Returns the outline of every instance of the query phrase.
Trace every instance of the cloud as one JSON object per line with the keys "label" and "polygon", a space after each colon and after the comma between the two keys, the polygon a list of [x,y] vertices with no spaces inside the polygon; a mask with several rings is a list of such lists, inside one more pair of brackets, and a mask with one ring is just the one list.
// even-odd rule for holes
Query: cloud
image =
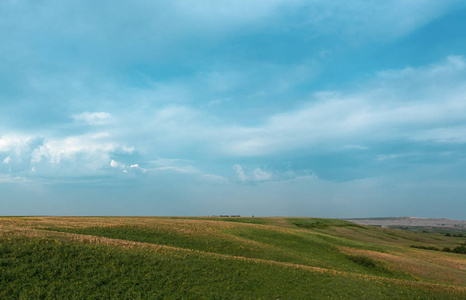
{"label": "cloud", "polygon": [[[147,153],[156,153],[192,157],[186,150],[197,153],[211,154],[223,157],[259,157],[306,149],[316,153],[326,152],[330,149],[359,150],[375,149],[373,145],[381,142],[394,141],[440,143],[463,143],[466,109],[464,98],[466,91],[466,61],[464,57],[451,55],[439,62],[416,68],[410,67],[376,72],[373,78],[359,83],[350,90],[316,92],[299,105],[290,109],[259,116],[230,119],[214,111],[202,110],[194,105],[168,105],[159,107],[135,106],[134,110],[116,116],[118,127],[110,133],[122,140],[130,141]],[[184,173],[195,173],[200,171],[193,167],[191,161],[161,159],[153,161],[154,169]],[[106,151],[116,151],[131,152],[131,148],[108,142],[100,143],[100,147],[108,147]],[[62,146],[62,154],[57,150],[48,155],[53,161],[72,151]],[[247,181],[249,175],[235,166],[239,181]],[[3,142],[0,149],[5,148],[7,143]]]}
{"label": "cloud", "polygon": [[85,122],[91,125],[101,125],[109,123],[110,120],[112,116],[109,113],[105,112],[84,112],[82,113],[73,115],[73,119],[77,121]]}
{"label": "cloud", "polygon": [[149,170],[142,168],[140,168],[138,164],[134,164],[128,165],[121,162],[115,161],[117,160],[112,159],[109,164],[110,167],[114,169],[116,169],[124,173],[129,174],[128,172],[131,171],[133,175],[135,170],[139,170],[143,172],[144,173],[145,173]]}
{"label": "cloud", "polygon": [[230,182],[228,178],[218,175],[214,174],[204,174],[203,176],[202,174],[202,179],[208,182],[218,184],[229,184],[229,182]]}
{"label": "cloud", "polygon": [[19,176],[13,176],[9,174],[0,174],[0,183],[12,183],[25,182],[29,182],[29,180],[27,178]]}
{"label": "cloud", "polygon": [[169,159],[159,158],[150,162],[153,166],[154,164],[156,166],[153,168],[148,169],[148,170],[155,171],[171,171],[179,173],[192,174],[202,173],[199,170],[191,165],[191,161],[187,160],[179,159]]}
{"label": "cloud", "polygon": [[2,164],[8,165],[8,172],[16,176],[20,176],[21,172],[27,172],[30,168],[30,161],[32,157],[32,153],[36,147],[38,147],[42,144],[43,138],[24,134],[14,134],[13,133],[0,137],[0,153],[6,154],[6,157],[3,159]]}
{"label": "cloud", "polygon": [[19,153],[29,146],[28,145],[31,140],[31,138],[26,136],[14,135],[6,135],[0,137],[0,152],[8,152]]}
{"label": "cloud", "polygon": [[376,159],[380,161],[387,160],[389,160],[401,158],[407,155],[405,154],[390,154],[386,155],[378,155]]}
{"label": "cloud", "polygon": [[309,17],[306,23],[309,27],[318,29],[321,33],[333,34],[337,31],[351,39],[355,39],[360,41],[365,39],[388,40],[396,38],[409,33],[421,26],[442,15],[449,11],[462,6],[461,2],[455,0],[440,2],[433,0],[424,0],[406,1],[402,2],[394,0],[386,1],[382,3],[378,1],[371,1],[358,0],[350,2],[344,1],[315,1],[302,10],[307,12]]}
{"label": "cloud", "polygon": [[346,145],[342,147],[343,149],[348,150],[365,150],[369,149],[369,147],[358,145]]}
{"label": "cloud", "polygon": [[252,173],[254,181],[263,181],[268,180],[272,178],[272,174],[263,170],[259,168],[256,168]]}
{"label": "cloud", "polygon": [[273,178],[273,174],[269,172],[265,171],[260,168],[257,168],[250,172],[250,175],[247,175],[242,166],[238,164],[236,164],[232,166],[240,182],[257,182],[270,180]]}
{"label": "cloud", "polygon": [[174,166],[162,166],[160,167],[159,167],[151,169],[151,170],[166,171],[173,171],[178,173],[193,174],[199,173],[199,170],[191,166],[180,167]]}
{"label": "cloud", "polygon": [[[156,176],[162,174],[166,172],[171,173],[177,176],[190,177],[205,183],[224,184],[229,184],[229,179],[223,176],[216,174],[209,173],[193,166],[192,161],[188,160],[180,159],[176,159],[156,158],[158,159],[148,162],[149,167],[142,167],[138,164],[133,164],[129,166],[129,170],[133,169],[140,170],[145,174],[149,176]],[[128,169],[128,166],[117,162],[118,166],[122,166]]]}
{"label": "cloud", "polygon": [[[350,90],[316,92],[295,108],[250,119],[245,117],[241,119],[228,119],[209,111],[204,111],[189,105],[178,106],[174,105],[159,108],[155,113],[139,114],[138,131],[141,136],[150,136],[152,144],[145,147],[155,147],[162,153],[175,153],[180,156],[186,154],[181,150],[188,148],[199,153],[208,153],[229,157],[259,157],[275,155],[286,152],[310,149],[314,153],[324,153],[329,149],[354,150],[375,150],[374,145],[383,142],[392,141],[440,143],[463,143],[466,124],[466,102],[464,98],[466,91],[466,61],[464,57],[451,55],[439,62],[416,68],[411,67],[376,72],[373,78],[359,83]],[[234,169],[240,181],[248,181],[248,175],[237,165]],[[160,161],[161,167],[167,169],[182,168],[181,164]]]}
{"label": "cloud", "polygon": [[335,143],[342,144],[341,148],[350,143],[375,143],[382,140],[403,139],[409,141],[426,140],[432,142],[440,141],[444,142],[453,141],[457,143],[464,140],[464,126],[466,126],[466,103],[463,98],[466,91],[466,82],[465,59],[460,56],[450,56],[443,62],[419,69],[412,68],[382,72],[362,90],[347,94],[337,93],[317,93],[312,102],[304,105],[299,109],[270,116],[262,125],[254,127],[243,127],[226,129],[224,133],[229,137],[223,146],[224,151],[233,155],[257,156],[304,147],[327,147]]}
{"label": "cloud", "polygon": [[49,178],[57,178],[63,176],[70,176],[75,177],[95,175],[103,175],[105,167],[113,155],[131,155],[134,151],[134,147],[129,147],[116,141],[109,132],[98,132],[60,137],[51,135],[47,138],[31,135],[5,135],[0,138],[1,153],[5,153],[8,155],[3,160],[3,164],[8,164],[8,172],[15,176],[27,177],[32,175],[37,176],[45,176]]}
{"label": "cloud", "polygon": [[[171,59],[178,59],[180,52],[198,52],[208,41],[217,44],[226,38],[237,35],[241,36],[245,30],[254,33],[266,33],[273,31],[288,33],[301,30],[308,38],[323,36],[347,36],[346,43],[356,40],[388,40],[405,35],[452,10],[464,7],[464,2],[452,0],[438,1],[432,0],[398,1],[331,1],[319,0],[309,1],[299,0],[233,1],[203,1],[191,5],[184,1],[116,1],[110,6],[106,3],[87,1],[82,5],[54,0],[47,0],[40,6],[31,7],[13,2],[4,5],[0,14],[2,25],[0,32],[4,53],[9,53],[7,62],[16,63],[27,57],[37,62],[30,66],[36,66],[47,62],[56,64],[66,68],[72,65],[91,68],[95,66],[107,69],[111,74],[112,67],[119,66],[123,69],[132,63],[166,61]],[[22,23],[20,16],[29,21]]]}
{"label": "cloud", "polygon": [[233,164],[233,169],[236,173],[238,177],[239,180],[243,182],[248,180],[249,178],[250,177],[246,176],[243,170],[241,165],[237,164],[235,164],[234,166]]}
{"label": "cloud", "polygon": [[39,162],[45,159],[50,163],[59,165],[62,160],[73,160],[79,155],[90,157],[94,156],[99,157],[103,160],[106,160],[110,153],[119,151],[126,153],[130,153],[134,151],[134,148],[122,146],[115,142],[105,140],[111,136],[105,132],[90,134],[75,136],[71,136],[61,139],[56,139],[44,140],[43,144],[34,150],[32,154],[32,162],[34,163]]}
{"label": "cloud", "polygon": [[417,141],[434,141],[438,143],[449,144],[466,144],[466,124],[463,125],[453,126],[435,128],[431,129],[422,130],[413,138]]}

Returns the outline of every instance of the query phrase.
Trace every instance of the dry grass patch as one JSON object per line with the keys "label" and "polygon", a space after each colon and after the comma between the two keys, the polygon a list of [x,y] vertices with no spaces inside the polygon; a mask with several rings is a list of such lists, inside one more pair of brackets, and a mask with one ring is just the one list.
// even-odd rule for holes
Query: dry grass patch
{"label": "dry grass patch", "polygon": [[340,250],[344,253],[354,255],[360,255],[372,258],[383,262],[387,268],[398,271],[404,272],[411,274],[420,279],[435,282],[440,282],[446,284],[452,284],[462,286],[466,286],[466,273],[464,269],[466,261],[458,258],[445,259],[446,256],[442,253],[430,254],[426,254],[421,251],[414,251],[410,249],[403,253],[398,252],[384,253],[368,250],[340,247]]}

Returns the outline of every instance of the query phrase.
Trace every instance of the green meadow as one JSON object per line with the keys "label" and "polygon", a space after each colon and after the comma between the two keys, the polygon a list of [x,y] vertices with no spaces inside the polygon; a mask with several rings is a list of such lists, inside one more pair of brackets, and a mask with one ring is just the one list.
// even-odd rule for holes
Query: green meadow
{"label": "green meadow", "polygon": [[158,299],[162,298],[181,299],[392,299],[466,299],[466,254],[429,250],[429,248],[454,248],[466,243],[466,238],[436,233],[411,232],[392,229],[363,226],[340,220],[309,218],[253,218],[111,217],[1,217],[0,222],[0,299]]}

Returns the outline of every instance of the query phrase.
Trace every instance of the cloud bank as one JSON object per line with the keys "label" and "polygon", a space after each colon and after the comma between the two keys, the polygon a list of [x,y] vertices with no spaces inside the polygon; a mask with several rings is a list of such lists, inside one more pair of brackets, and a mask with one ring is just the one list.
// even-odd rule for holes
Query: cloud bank
{"label": "cloud bank", "polygon": [[124,197],[140,197],[139,206],[165,209],[159,213],[183,214],[181,207],[201,212],[248,207],[244,213],[267,206],[270,214],[285,213],[288,207],[296,207],[288,213],[319,211],[337,216],[335,206],[358,207],[375,205],[370,214],[385,205],[395,213],[408,215],[409,207],[425,207],[424,215],[438,211],[440,198],[461,212],[460,195],[464,193],[466,136],[466,46],[461,30],[466,24],[466,4],[460,0],[442,1],[427,0],[405,1],[254,1],[128,1],[68,3],[56,0],[34,1],[22,0],[3,3],[0,14],[0,193],[11,195],[10,211],[20,211],[14,202],[39,194],[38,207],[73,207],[80,212],[92,212],[92,200],[87,211],[79,207],[87,199],[104,199],[101,208],[118,207],[117,212],[133,211]]}

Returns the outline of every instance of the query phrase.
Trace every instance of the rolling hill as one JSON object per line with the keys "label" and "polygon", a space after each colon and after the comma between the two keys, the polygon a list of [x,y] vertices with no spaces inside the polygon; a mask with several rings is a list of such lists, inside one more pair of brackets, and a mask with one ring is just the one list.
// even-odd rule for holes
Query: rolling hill
{"label": "rolling hill", "polygon": [[466,243],[466,238],[436,233],[413,232],[360,225],[342,220],[310,218],[239,218],[137,217],[0,217],[0,299],[66,298],[87,299],[110,298],[136,299],[169,298],[206,298],[325,299],[466,299],[466,255],[439,250],[454,249]]}

